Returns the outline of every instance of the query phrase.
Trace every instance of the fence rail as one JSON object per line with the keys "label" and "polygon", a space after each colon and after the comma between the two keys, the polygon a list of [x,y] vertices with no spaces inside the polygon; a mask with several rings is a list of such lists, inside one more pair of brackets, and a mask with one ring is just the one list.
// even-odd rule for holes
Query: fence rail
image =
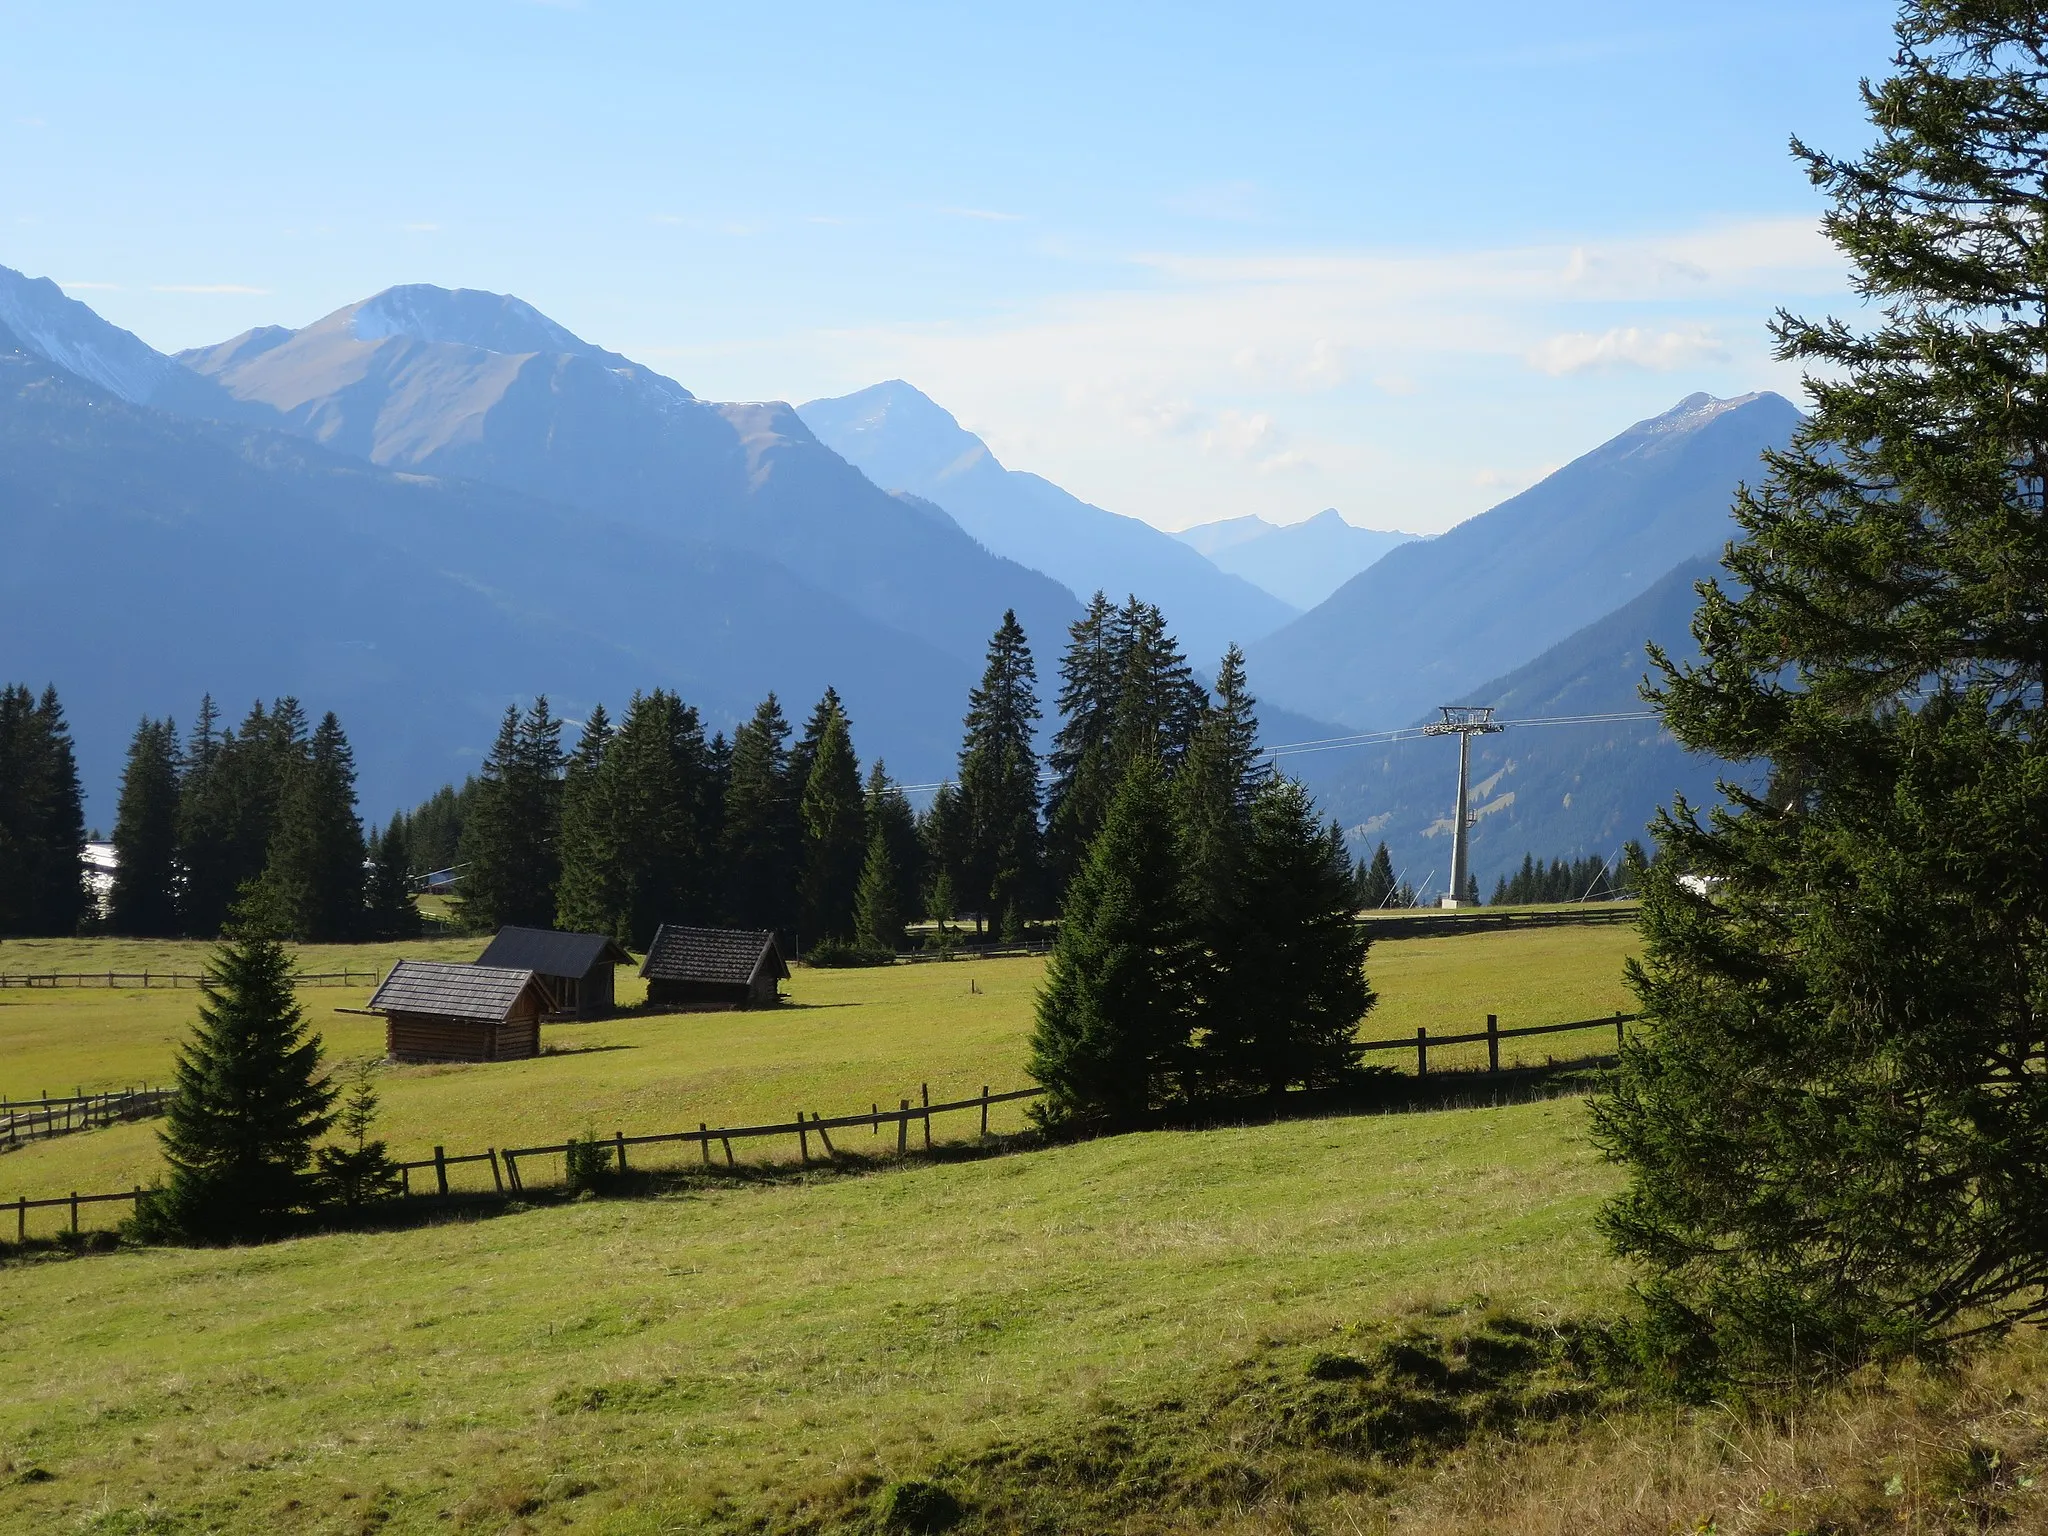
{"label": "fence rail", "polygon": [[1428,1077],[1428,1053],[1431,1048],[1485,1042],[1488,1047],[1488,1072],[1499,1072],[1499,1045],[1501,1040],[1612,1027],[1618,1050],[1624,1040],[1624,1025],[1637,1020],[1638,1015],[1619,1012],[1600,1018],[1503,1030],[1499,1028],[1496,1015],[1488,1014],[1486,1029],[1474,1032],[1432,1036],[1426,1027],[1418,1027],[1413,1040],[1404,1038],[1366,1042],[1360,1047],[1367,1052],[1410,1050],[1416,1052],[1417,1077]]}
{"label": "fence rail", "polygon": [[1573,926],[1601,926],[1635,922],[1638,908],[1634,901],[1569,908],[1564,910],[1527,912],[1507,909],[1462,911],[1372,911],[1358,919],[1375,939],[1430,937],[1461,933]]}
{"label": "fence rail", "polygon": [[172,1091],[144,1088],[49,1100],[0,1102],[0,1141],[11,1144],[150,1117],[162,1113]]}
{"label": "fence rail", "polygon": [[[97,987],[123,989],[146,989],[158,987],[197,987],[203,978],[198,974],[154,971],[125,972],[106,971],[85,973],[0,973],[0,988],[67,987]],[[294,984],[306,986],[341,986],[377,983],[381,978],[376,970],[297,974]]]}

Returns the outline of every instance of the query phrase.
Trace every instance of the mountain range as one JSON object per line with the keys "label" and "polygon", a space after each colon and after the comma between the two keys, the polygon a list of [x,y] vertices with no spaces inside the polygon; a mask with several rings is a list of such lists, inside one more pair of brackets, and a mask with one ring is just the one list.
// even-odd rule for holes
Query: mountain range
{"label": "mountain range", "polygon": [[1348,581],[1321,605],[1249,648],[1252,679],[1266,698],[1301,712],[1367,730],[1397,727],[1526,661],[1637,596],[1685,559],[1717,552],[1736,531],[1729,509],[1737,484],[1761,477],[1763,451],[1784,446],[1801,417],[1794,405],[1772,392],[1722,400],[1696,393],[1661,415],[1636,424],[1518,495],[1435,538],[1403,544]]}
{"label": "mountain range", "polygon": [[[986,638],[1007,607],[1026,623],[1047,695],[1081,594],[1099,589],[1160,602],[1197,662],[1245,639],[1269,743],[1410,723],[1440,701],[1492,702],[1511,717],[1633,710],[1646,638],[1684,648],[1692,584],[1729,533],[1730,494],[1799,418],[1779,396],[1691,397],[1434,540],[1352,528],[1333,512],[1287,528],[1240,518],[1171,536],[1003,466],[943,408],[901,380],[806,406],[713,403],[508,296],[421,286],[395,287],[297,330],[271,326],[169,358],[43,282],[0,268],[0,649],[7,677],[56,682],[73,719],[96,821],[108,821],[126,735],[142,714],[189,713],[205,690],[234,718],[252,697],[289,692],[341,714],[357,745],[365,808],[379,815],[475,768],[504,708],[546,691],[569,718],[642,687],[671,686],[727,730],[772,687],[797,715],[830,683],[846,698],[860,747],[912,781],[946,774]],[[1474,866],[1483,879],[1521,856],[1609,851],[1677,787],[1705,793],[1724,766],[1690,760],[1649,721],[1516,729],[1480,742]],[[1385,837],[1418,882],[1448,826],[1452,768],[1437,741],[1287,756],[1363,846]],[[1308,598],[1292,580],[1349,578],[1304,614],[1246,573]]]}
{"label": "mountain range", "polygon": [[949,412],[903,380],[891,380],[843,397],[814,400],[798,408],[798,415],[819,439],[880,486],[912,495],[939,507],[990,550],[1055,577],[1081,598],[1101,589],[1116,601],[1135,593],[1160,606],[1191,656],[1211,663],[1232,643],[1247,644],[1298,615],[1299,609],[1240,575],[1229,574],[1194,549],[1140,519],[1119,515],[1081,500],[1036,474],[1004,468],[978,436],[963,429]]}
{"label": "mountain range", "polygon": [[1355,527],[1332,507],[1296,524],[1275,524],[1255,515],[1217,521],[1183,530],[1175,536],[1208,558],[1218,568],[1242,577],[1299,609],[1311,609],[1326,600],[1337,588],[1397,546],[1415,540],[1416,535]]}

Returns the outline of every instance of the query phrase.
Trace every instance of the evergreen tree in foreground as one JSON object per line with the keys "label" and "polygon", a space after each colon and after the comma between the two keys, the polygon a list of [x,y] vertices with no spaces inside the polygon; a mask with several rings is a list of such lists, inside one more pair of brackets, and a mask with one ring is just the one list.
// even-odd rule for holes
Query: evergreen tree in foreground
{"label": "evergreen tree in foreground", "polygon": [[152,1193],[139,1216],[142,1227],[157,1235],[205,1241],[261,1238],[277,1234],[319,1198],[311,1168],[313,1144],[330,1128],[335,1091],[320,1074],[321,1040],[308,1033],[292,989],[292,965],[282,946],[271,939],[234,936],[222,942],[207,965],[196,1029],[178,1053],[173,1092],[160,1138],[170,1172],[165,1187]]}
{"label": "evergreen tree in foreground", "polygon": [[108,925],[115,934],[140,937],[167,937],[179,933],[178,892],[178,739],[174,722],[143,720],[129,746],[113,835],[116,863],[108,905]]}
{"label": "evergreen tree in foreground", "polygon": [[887,827],[877,822],[872,827],[856,900],[854,937],[856,945],[865,950],[893,953],[903,947],[905,923],[900,900],[899,880]]}
{"label": "evergreen tree in foreground", "polygon": [[1810,363],[1811,415],[1735,510],[1744,533],[1725,558],[1738,587],[1703,584],[1696,667],[1662,665],[1661,715],[1687,748],[1771,767],[1768,793],[1730,792],[1732,810],[1705,818],[1681,801],[1658,821],[1659,860],[1644,874],[1643,959],[1631,974],[1648,1025],[1627,1045],[1613,1090],[1596,1103],[1596,1136],[1630,1181],[1602,1218],[1614,1247],[1641,1269],[1647,1336],[1682,1383],[1786,1380],[1903,1352],[1929,1352],[2048,1312],[2048,1075],[2038,1070],[2048,958],[2048,618],[2048,334],[2038,233],[2048,219],[2048,10],[1984,0],[1906,5],[1894,76],[1864,90],[1876,142],[1859,160],[1841,161],[1794,146],[1834,205],[1824,222],[1876,316],[1871,330],[1779,316],[1780,355]]}
{"label": "evergreen tree in foreground", "polygon": [[1068,892],[1057,942],[1037,1007],[1028,1071],[1048,1090],[1033,1114],[1050,1126],[1113,1129],[1139,1124],[1179,1093],[1193,1018],[1188,975],[1188,927],[1174,865],[1174,838],[1167,785],[1161,765],[1147,755],[1133,761]]}
{"label": "evergreen tree in foreground", "polygon": [[1343,1086],[1360,1064],[1357,1028],[1375,1000],[1363,973],[1370,939],[1354,916],[1354,872],[1338,826],[1319,823],[1308,791],[1296,781],[1275,776],[1261,786],[1253,803],[1235,880],[1235,903],[1215,942],[1215,1004],[1203,1008],[1198,1070],[1208,1092],[1278,1095],[1290,1088],[1325,1089]]}

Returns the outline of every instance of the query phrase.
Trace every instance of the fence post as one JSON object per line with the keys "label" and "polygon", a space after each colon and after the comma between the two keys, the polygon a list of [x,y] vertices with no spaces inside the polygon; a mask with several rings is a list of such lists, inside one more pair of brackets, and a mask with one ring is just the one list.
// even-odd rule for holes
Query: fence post
{"label": "fence post", "polygon": [[827,1157],[836,1162],[836,1150],[831,1141],[828,1133],[822,1122],[823,1116],[816,1112],[812,1112],[812,1118],[818,1134],[824,1146]]}
{"label": "fence post", "polygon": [[622,1131],[615,1130],[615,1138],[617,1161],[617,1171],[622,1174],[627,1171],[627,1155],[625,1142]]}
{"label": "fence post", "polygon": [[1499,1069],[1499,1036],[1497,1016],[1490,1013],[1487,1017],[1487,1037],[1489,1064],[1488,1069],[1490,1073],[1497,1073]]}
{"label": "fence post", "polygon": [[931,1120],[930,1121],[928,1084],[921,1083],[920,1093],[921,1097],[921,1104],[925,1111],[923,1118],[923,1137],[925,1150],[930,1150],[932,1145]]}
{"label": "fence post", "polygon": [[1614,1020],[1617,1054],[1622,1049],[1624,1042],[1624,1014],[1618,1010]]}
{"label": "fence post", "polygon": [[809,1166],[808,1138],[805,1126],[805,1112],[800,1109],[797,1118],[797,1125],[800,1142],[800,1157],[804,1166]]}
{"label": "fence post", "polygon": [[70,1231],[75,1236],[79,1233],[78,1195],[75,1190],[70,1193]]}
{"label": "fence post", "polygon": [[907,1141],[910,1101],[905,1097],[900,1102],[898,1153],[902,1154],[907,1152]]}
{"label": "fence post", "polygon": [[871,1102],[871,1135],[879,1136],[879,1107],[878,1102]]}
{"label": "fence post", "polygon": [[504,1153],[504,1164],[507,1181],[515,1194],[523,1191],[523,1185],[517,1167],[516,1154],[509,1150]]}
{"label": "fence post", "polygon": [[26,1217],[27,1203],[26,1196],[18,1198],[17,1217],[17,1241],[25,1244],[26,1230]]}
{"label": "fence post", "polygon": [[989,1096],[989,1085],[984,1085],[982,1089],[980,1111],[980,1136],[985,1139],[988,1134]]}
{"label": "fence post", "polygon": [[710,1166],[708,1123],[700,1122],[700,1149],[704,1166]]}
{"label": "fence post", "polygon": [[410,1168],[402,1165],[400,1169],[401,1177],[401,1197],[410,1197]]}
{"label": "fence post", "polygon": [[442,1197],[450,1193],[447,1176],[445,1150],[443,1146],[436,1145],[434,1149],[434,1161],[438,1192]]}
{"label": "fence post", "polygon": [[1426,1027],[1417,1026],[1417,1070],[1418,1080],[1426,1079],[1428,1070],[1427,1061],[1428,1040]]}
{"label": "fence post", "polygon": [[504,1193],[505,1187],[504,1181],[501,1175],[496,1149],[487,1149],[493,1176],[495,1189],[500,1194]]}

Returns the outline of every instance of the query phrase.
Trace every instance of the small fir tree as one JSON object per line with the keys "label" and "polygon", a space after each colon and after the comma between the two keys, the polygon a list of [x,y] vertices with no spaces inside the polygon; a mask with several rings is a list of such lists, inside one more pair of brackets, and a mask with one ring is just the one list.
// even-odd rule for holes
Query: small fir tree
{"label": "small fir tree", "polygon": [[404,814],[395,812],[388,826],[370,849],[371,870],[367,885],[365,926],[372,937],[384,941],[401,941],[419,937],[425,925],[412,888],[410,844]]}
{"label": "small fir tree", "polygon": [[318,1147],[315,1156],[317,1180],[324,1200],[352,1212],[398,1197],[403,1177],[395,1160],[389,1157],[385,1142],[368,1138],[380,1108],[373,1080],[376,1062],[362,1059],[347,1069],[337,1119],[345,1143]]}
{"label": "small fir tree", "polygon": [[879,828],[887,841],[891,863],[896,874],[895,909],[904,922],[924,911],[924,857],[917,817],[904,791],[891,779],[879,758],[871,767],[865,790],[865,813],[870,833]]}
{"label": "small fir tree", "polygon": [[893,953],[904,946],[904,922],[894,858],[887,829],[877,822],[871,829],[856,902],[855,941],[861,949]]}
{"label": "small fir tree", "polygon": [[817,940],[850,938],[853,932],[856,900],[868,843],[860,777],[847,721],[834,695],[827,695],[829,707],[816,744],[808,754],[810,765],[800,807],[803,830],[802,867],[803,931]]}
{"label": "small fir tree", "polygon": [[1363,872],[1359,905],[1364,909],[1379,909],[1392,905],[1396,894],[1397,879],[1387,844],[1383,841],[1378,844],[1370,863]]}
{"label": "small fir tree", "polygon": [[1148,755],[1133,761],[1062,908],[1060,931],[1037,1006],[1029,1070],[1047,1093],[1033,1108],[1042,1123],[1059,1128],[1116,1129],[1140,1124],[1179,1094],[1194,1017],[1188,981],[1188,928],[1174,867],[1173,830],[1165,773]]}
{"label": "small fir tree", "polygon": [[197,1024],[177,1056],[173,1090],[160,1136],[170,1176],[146,1202],[142,1225],[155,1234],[206,1242],[275,1236],[318,1200],[318,1189],[310,1168],[313,1146],[332,1124],[335,1089],[321,1073],[321,1039],[309,1033],[293,992],[292,965],[282,945],[271,939],[234,935],[223,941],[206,966]]}

